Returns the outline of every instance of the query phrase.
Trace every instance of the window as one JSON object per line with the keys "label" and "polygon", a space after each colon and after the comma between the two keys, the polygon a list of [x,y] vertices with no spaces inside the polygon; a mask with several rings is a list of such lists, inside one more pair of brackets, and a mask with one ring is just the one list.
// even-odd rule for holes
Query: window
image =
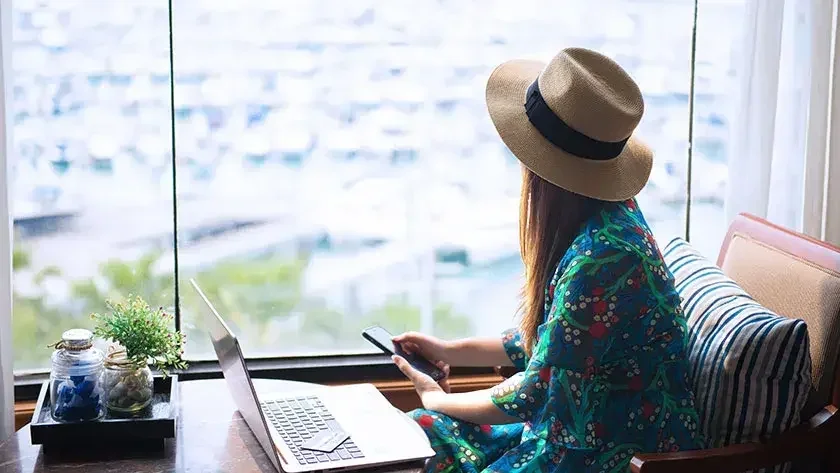
{"label": "window", "polygon": [[728,226],[723,209],[729,177],[727,164],[731,156],[729,147],[730,135],[730,124],[736,120],[735,111],[738,89],[738,50],[741,45],[746,2],[742,0],[705,0],[699,2],[695,76],[695,106],[693,140],[691,205],[690,216],[690,235],[692,244],[709,258],[716,260],[721,242]]}
{"label": "window", "polygon": [[[15,312],[16,370],[47,368],[50,344],[67,328],[89,325],[88,313],[105,309],[104,300],[135,293],[174,312],[180,303],[180,324],[188,334],[187,357],[194,360],[212,357],[201,323],[201,305],[188,282],[194,277],[241,338],[248,357],[282,357],[370,353],[359,331],[376,322],[392,330],[419,329],[445,337],[495,334],[513,323],[522,270],[518,252],[519,167],[496,135],[484,108],[484,82],[496,64],[514,57],[548,58],[565,46],[587,46],[616,58],[638,81],[647,101],[646,114],[637,132],[656,150],[656,167],[640,202],[661,243],[685,234],[687,155],[693,12],[692,2],[663,0],[611,0],[596,9],[588,2],[477,0],[290,0],[281,2],[188,0],[173,2],[170,57],[170,12],[167,0],[124,0],[113,2],[22,0],[14,2],[14,134]],[[730,54],[733,39],[711,34],[708,26],[697,57],[692,236],[716,248],[722,216],[728,117],[725,105],[733,89]],[[738,32],[741,1],[712,2],[718,17],[703,20]]]}
{"label": "window", "polygon": [[173,224],[172,168],[167,16],[166,0],[94,2],[54,0],[13,2],[13,94],[11,120],[14,157],[10,160],[14,230],[14,297],[13,320],[16,370],[42,369],[49,366],[50,344],[59,340],[63,329],[89,325],[88,313],[104,310],[104,300],[135,292],[154,304],[173,309],[175,304],[174,279],[164,262],[170,253]]}

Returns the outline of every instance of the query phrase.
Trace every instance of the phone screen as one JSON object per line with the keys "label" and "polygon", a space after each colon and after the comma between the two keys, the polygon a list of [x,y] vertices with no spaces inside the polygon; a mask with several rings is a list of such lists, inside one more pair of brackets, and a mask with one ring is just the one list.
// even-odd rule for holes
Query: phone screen
{"label": "phone screen", "polygon": [[437,381],[443,379],[444,373],[435,365],[421,356],[416,354],[409,354],[404,352],[400,347],[393,343],[392,336],[388,331],[381,327],[375,326],[364,330],[362,336],[375,345],[387,354],[391,355],[396,354],[402,357],[416,369],[428,375]]}
{"label": "phone screen", "polygon": [[393,343],[391,334],[381,327],[371,327],[364,331],[365,338],[372,342],[388,354],[398,354],[402,356],[401,350]]}

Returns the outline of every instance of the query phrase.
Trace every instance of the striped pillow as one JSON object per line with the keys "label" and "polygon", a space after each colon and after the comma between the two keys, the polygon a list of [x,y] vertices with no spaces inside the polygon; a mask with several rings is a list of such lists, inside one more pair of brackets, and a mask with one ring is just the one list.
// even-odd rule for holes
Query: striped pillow
{"label": "striped pillow", "polygon": [[[666,263],[675,277],[689,329],[687,348],[692,386],[695,394],[701,432],[713,447],[757,441],[774,436],[798,424],[812,383],[808,333],[805,322],[780,316],[761,306],[732,280],[683,240],[677,238],[667,246],[664,253]],[[780,465],[772,471],[789,471],[789,465]]]}

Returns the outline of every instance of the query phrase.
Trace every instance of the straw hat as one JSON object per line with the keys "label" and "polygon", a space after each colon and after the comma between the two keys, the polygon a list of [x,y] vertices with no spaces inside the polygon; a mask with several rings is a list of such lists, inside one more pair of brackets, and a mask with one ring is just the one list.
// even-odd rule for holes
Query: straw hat
{"label": "straw hat", "polygon": [[497,67],[488,80],[486,98],[489,113],[500,136],[509,149],[525,166],[544,179],[571,192],[606,201],[622,201],[637,195],[647,182],[652,168],[652,150],[632,135],[642,116],[644,107],[642,95],[637,85],[619,65],[604,55],[583,48],[570,48],[562,51],[546,65],[538,61],[512,60]]}

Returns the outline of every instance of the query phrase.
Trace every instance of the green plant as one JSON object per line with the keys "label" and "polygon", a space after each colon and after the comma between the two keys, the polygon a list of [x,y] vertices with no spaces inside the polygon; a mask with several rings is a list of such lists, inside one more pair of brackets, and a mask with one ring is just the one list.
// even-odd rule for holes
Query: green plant
{"label": "green plant", "polygon": [[107,302],[110,312],[103,314],[95,313],[90,316],[97,322],[93,332],[96,336],[116,342],[126,350],[126,358],[141,367],[151,362],[166,377],[169,369],[185,369],[187,365],[182,358],[185,336],[172,328],[172,315],[165,312],[162,308],[152,309],[141,297],[130,295],[125,302]]}

